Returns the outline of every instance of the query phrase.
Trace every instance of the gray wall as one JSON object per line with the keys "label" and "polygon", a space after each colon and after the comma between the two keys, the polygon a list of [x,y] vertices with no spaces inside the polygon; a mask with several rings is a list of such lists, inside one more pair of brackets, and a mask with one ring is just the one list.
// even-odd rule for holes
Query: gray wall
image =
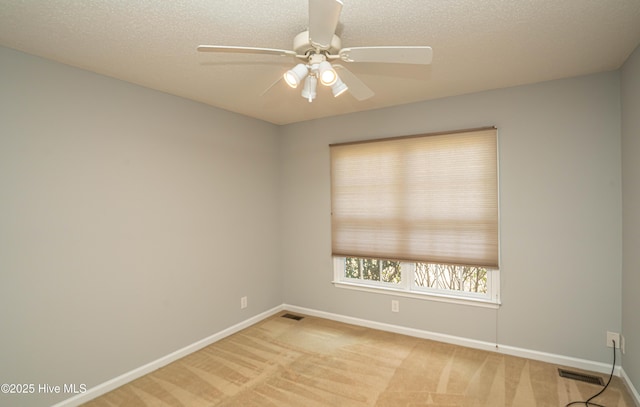
{"label": "gray wall", "polygon": [[623,191],[623,250],[622,289],[622,321],[623,331],[626,341],[626,353],[623,357],[623,367],[636,389],[640,392],[640,319],[639,315],[640,305],[640,296],[638,292],[640,284],[640,142],[640,48],[637,48],[622,68],[622,169]]}
{"label": "gray wall", "polygon": [[[278,260],[278,147],[277,126],[6,49],[0,48],[0,349],[0,383],[86,384],[92,387],[163,356],[282,303],[282,290]],[[49,405],[70,395],[0,397],[0,405]],[[249,297],[249,307],[241,312],[239,305],[241,295]]]}
{"label": "gray wall", "polygon": [[[618,71],[589,76],[449,98],[283,126],[281,177],[283,215],[282,222],[282,257],[285,303],[371,320],[473,339],[608,363],[612,355],[605,345],[606,330],[621,332],[621,196],[620,149],[620,80]],[[329,143],[344,141],[478,127],[495,124],[499,130],[501,239],[502,306],[496,310],[404,298],[400,299],[400,313],[391,313],[390,296],[335,288],[331,285]]]}

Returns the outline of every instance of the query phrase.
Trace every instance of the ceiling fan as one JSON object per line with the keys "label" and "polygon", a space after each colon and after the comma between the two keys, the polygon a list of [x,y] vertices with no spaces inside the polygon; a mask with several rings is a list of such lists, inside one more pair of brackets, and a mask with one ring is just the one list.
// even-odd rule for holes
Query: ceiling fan
{"label": "ceiling fan", "polygon": [[331,62],[338,61],[349,63],[391,63],[428,65],[432,61],[432,48],[427,46],[377,46],[342,48],[341,40],[335,33],[344,0],[309,0],[309,28],[295,36],[293,42],[293,50],[235,46],[211,45],[199,45],[196,50],[203,52],[264,54],[285,57],[292,57],[302,61],[289,70],[277,81],[266,90],[263,94],[282,79],[292,88],[296,88],[303,83],[302,96],[311,102],[315,99],[318,80],[323,85],[330,87],[335,98],[348,90],[359,101],[373,97],[374,92],[343,65]]}

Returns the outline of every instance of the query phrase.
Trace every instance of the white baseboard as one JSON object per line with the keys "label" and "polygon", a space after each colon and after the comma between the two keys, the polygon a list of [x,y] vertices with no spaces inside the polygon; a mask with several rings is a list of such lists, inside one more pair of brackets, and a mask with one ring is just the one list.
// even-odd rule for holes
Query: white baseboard
{"label": "white baseboard", "polygon": [[[284,304],[283,309],[290,311],[365,327],[443,342],[466,347],[500,353],[579,369],[607,374],[611,373],[611,365],[604,363],[521,348],[481,341],[411,328],[341,315],[292,305]],[[636,403],[640,406],[640,396],[620,366],[615,366],[614,374],[621,377],[635,398]]]}
{"label": "white baseboard", "polygon": [[623,368],[621,371],[621,377],[623,381],[634,398],[635,400],[636,405],[640,407],[640,395],[638,391],[633,385],[630,378],[627,375]]}
{"label": "white baseboard", "polygon": [[[482,341],[384,323],[368,320],[286,304],[282,304],[239,323],[131,371],[91,388],[87,392],[74,396],[51,407],[74,407],[100,396],[142,376],[250,326],[264,319],[284,310],[370,328],[453,344],[467,347],[510,355],[591,371],[603,373],[610,373],[611,369],[610,365],[604,363],[503,345]],[[623,369],[616,367],[613,373],[622,378],[636,402],[640,407],[640,396]]]}
{"label": "white baseboard", "polygon": [[[537,351],[520,348],[460,337],[411,328],[367,320],[300,307],[284,304],[284,309],[295,312],[365,327],[427,339],[483,350],[491,351],[560,365],[570,367],[603,373],[611,373],[611,365],[604,363]],[[616,375],[620,376],[620,368],[616,367],[615,371]]]}
{"label": "white baseboard", "polygon": [[53,407],[74,407],[87,402],[119,387],[179,359],[203,348],[226,337],[231,335],[283,310],[283,305],[280,305],[257,315],[185,347],[140,367],[93,387],[89,388],[85,393],[81,393],[54,405]]}

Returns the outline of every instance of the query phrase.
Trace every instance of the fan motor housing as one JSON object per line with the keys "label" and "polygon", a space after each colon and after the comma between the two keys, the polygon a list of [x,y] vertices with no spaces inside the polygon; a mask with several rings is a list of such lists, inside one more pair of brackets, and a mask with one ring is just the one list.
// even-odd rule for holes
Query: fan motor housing
{"label": "fan motor housing", "polygon": [[323,51],[330,54],[334,54],[340,51],[341,47],[341,40],[338,36],[334,34],[331,43],[329,47],[320,47],[313,45],[310,39],[309,34],[309,30],[302,32],[295,36],[293,42],[293,50],[300,55],[304,55],[310,52],[314,52]]}

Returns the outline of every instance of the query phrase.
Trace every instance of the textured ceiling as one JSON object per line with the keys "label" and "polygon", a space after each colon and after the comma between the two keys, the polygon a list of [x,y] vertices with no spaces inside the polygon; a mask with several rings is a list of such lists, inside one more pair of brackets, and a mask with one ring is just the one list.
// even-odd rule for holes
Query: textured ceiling
{"label": "textured ceiling", "polygon": [[359,102],[348,93],[334,99],[328,89],[319,89],[316,101],[309,103],[295,90],[280,82],[262,96],[262,92],[297,62],[291,58],[260,55],[197,53],[196,46],[203,44],[246,46],[291,49],[293,37],[308,27],[308,5],[306,0],[272,0],[250,1],[209,0],[144,1],[120,0],[1,0],[0,5],[0,45],[275,123],[282,124],[454,95],[617,69],[640,42],[640,0],[345,0],[337,31],[344,47],[383,45],[430,45],[433,49],[433,63],[429,66],[411,66],[396,64],[349,64],[348,68],[375,92],[374,98]]}

